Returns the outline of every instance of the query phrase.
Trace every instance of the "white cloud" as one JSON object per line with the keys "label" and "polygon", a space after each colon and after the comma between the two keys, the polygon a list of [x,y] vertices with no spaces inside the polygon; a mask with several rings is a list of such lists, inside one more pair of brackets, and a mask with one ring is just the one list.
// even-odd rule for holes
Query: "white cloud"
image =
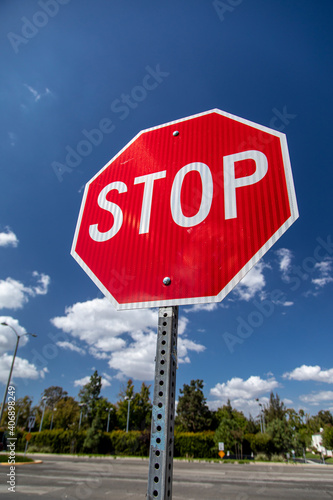
{"label": "white cloud", "polygon": [[[46,372],[48,372],[47,367],[39,371],[34,364],[29,363],[29,361],[18,356],[16,356],[15,361],[12,377],[12,382],[19,378],[24,379],[33,379],[44,378]],[[13,355],[5,353],[0,356],[0,380],[3,384],[7,383],[9,373],[13,357]]]}
{"label": "white cloud", "polygon": [[75,344],[67,341],[60,341],[56,343],[56,345],[66,350],[70,350],[78,353],[82,355],[84,355],[86,354],[85,350],[79,347]]}
{"label": "white cloud", "polygon": [[282,377],[290,380],[307,381],[311,380],[319,382],[333,383],[333,368],[326,370],[322,370],[320,366],[316,365],[317,366],[311,366],[303,365],[297,368],[296,368],[291,372],[286,372]]}
{"label": "white cloud", "polygon": [[19,241],[17,237],[14,233],[14,232],[9,229],[11,228],[6,228],[5,231],[0,233],[0,247],[9,247],[7,246],[17,247]]}
{"label": "white cloud", "polygon": [[209,401],[210,408],[215,409],[226,404],[229,398],[233,407],[246,413],[256,414],[259,410],[258,403],[254,400],[260,397],[260,401],[263,405],[268,403],[268,397],[262,397],[263,394],[269,393],[279,386],[279,384],[274,377],[271,377],[266,380],[262,379],[258,376],[252,376],[245,380],[238,378],[233,378],[225,383],[218,383],[215,387],[210,390],[210,394],[216,401]]}
{"label": "white cloud", "polygon": [[209,312],[216,310],[218,307],[219,306],[215,303],[210,303],[206,304],[197,304],[193,306],[188,308],[184,308],[183,311],[186,313],[200,312],[204,311]]}
{"label": "white cloud", "polygon": [[287,282],[291,281],[290,280],[290,276],[289,275],[291,271],[291,263],[293,256],[292,252],[289,249],[285,248],[281,248],[276,251],[276,255],[278,256],[279,260],[279,266],[280,270],[282,273],[282,279]]}
{"label": "white cloud", "polygon": [[[0,355],[8,351],[12,351],[15,346],[17,338],[11,328],[1,325],[0,328]],[[6,323],[15,329],[18,335],[23,337],[20,340],[20,346],[26,345],[29,340],[29,336],[23,335],[28,332],[26,332],[25,328],[21,326],[17,320],[9,316],[0,316],[0,323]]]}
{"label": "white cloud", "polygon": [[[149,309],[117,312],[106,298],[92,300],[82,303],[77,303],[65,309],[66,316],[51,319],[52,324],[88,345],[89,353],[97,359],[108,359],[110,367],[118,372],[117,378],[129,377],[139,380],[151,380],[154,376],[154,360],[156,352],[156,333],[158,321],[158,311]],[[180,318],[178,325],[178,350],[179,362],[189,362],[189,352],[193,351],[198,353],[204,350],[204,346],[186,338],[184,334],[188,324],[188,318]]]}
{"label": "white cloud", "polygon": [[319,392],[318,392],[306,395],[301,395],[299,398],[302,402],[307,403],[311,405],[318,406],[320,403],[325,402],[333,402],[333,391],[321,391]]}
{"label": "white cloud", "polygon": [[34,277],[37,278],[37,286],[32,287],[34,294],[39,295],[43,295],[47,294],[49,285],[50,283],[50,278],[48,275],[34,271],[33,274]]}
{"label": "white cloud", "polygon": [[6,280],[0,280],[0,308],[16,309],[20,309],[29,299],[30,290],[27,288],[20,282],[11,278],[7,278]]}
{"label": "white cloud", "polygon": [[0,280],[0,308],[17,309],[21,309],[28,301],[30,297],[34,297],[37,295],[43,295],[47,293],[50,280],[50,276],[33,271],[33,277],[37,279],[37,285],[33,286],[26,286],[21,282],[9,277],[5,280]]}
{"label": "white cloud", "polygon": [[315,286],[317,290],[324,287],[325,286],[330,283],[333,282],[332,271],[332,267],[333,259],[330,257],[328,257],[322,261],[315,264],[314,269],[318,273],[318,277],[312,279],[312,282]]}
{"label": "white cloud", "polygon": [[260,261],[252,268],[238,284],[234,290],[235,295],[242,300],[248,301],[252,299],[257,293],[262,292],[266,284],[266,283],[263,271],[266,268],[270,268],[270,266],[262,261]]}
{"label": "white cloud", "polygon": [[145,334],[141,330],[131,335],[133,341],[127,346],[119,352],[113,353],[109,362],[109,366],[127,377],[136,379],[137,380],[150,380],[154,378],[154,360],[156,352],[156,335],[152,330]]}
{"label": "white cloud", "polygon": [[34,97],[35,102],[38,102],[41,98],[46,96],[48,95],[52,95],[52,93],[49,88],[45,87],[47,88],[43,89],[45,90],[40,92],[35,89],[31,86],[27,84],[24,84],[24,85]]}
{"label": "white cloud", "polygon": [[[90,376],[86,376],[82,378],[74,381],[74,387],[82,387],[89,383],[91,379],[91,377]],[[111,386],[111,384],[108,379],[109,379],[109,377],[107,378],[104,376],[103,375],[101,380],[102,386],[102,388],[105,388]]]}

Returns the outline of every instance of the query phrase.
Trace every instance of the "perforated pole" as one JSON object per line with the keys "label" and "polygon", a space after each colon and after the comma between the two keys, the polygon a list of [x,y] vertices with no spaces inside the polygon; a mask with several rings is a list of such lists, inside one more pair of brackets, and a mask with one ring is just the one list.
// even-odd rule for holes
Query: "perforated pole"
{"label": "perforated pole", "polygon": [[165,500],[172,499],[173,458],[174,444],[175,391],[176,387],[177,352],[178,318],[178,306],[171,307],[161,307],[159,311],[157,345],[155,364],[155,376],[152,418],[150,453],[148,484],[148,491],[147,496],[148,500]]}

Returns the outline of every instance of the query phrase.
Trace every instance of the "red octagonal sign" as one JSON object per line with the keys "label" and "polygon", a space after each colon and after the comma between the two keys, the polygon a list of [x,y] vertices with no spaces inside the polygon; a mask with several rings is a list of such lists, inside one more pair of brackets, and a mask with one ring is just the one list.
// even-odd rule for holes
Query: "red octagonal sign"
{"label": "red octagonal sign", "polygon": [[71,253],[99,288],[118,309],[125,309],[221,301],[298,217],[298,212],[286,139],[282,133],[216,109],[142,131],[100,171],[86,185]]}

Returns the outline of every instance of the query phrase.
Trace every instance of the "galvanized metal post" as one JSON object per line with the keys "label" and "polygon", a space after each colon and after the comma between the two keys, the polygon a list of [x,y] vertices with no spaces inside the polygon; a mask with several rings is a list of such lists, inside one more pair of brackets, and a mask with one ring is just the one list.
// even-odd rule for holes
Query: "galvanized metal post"
{"label": "galvanized metal post", "polygon": [[178,315],[178,306],[159,308],[157,346],[155,364],[155,376],[151,434],[150,453],[147,500],[163,500],[172,499],[173,458],[174,436],[175,399],[176,381],[177,355]]}

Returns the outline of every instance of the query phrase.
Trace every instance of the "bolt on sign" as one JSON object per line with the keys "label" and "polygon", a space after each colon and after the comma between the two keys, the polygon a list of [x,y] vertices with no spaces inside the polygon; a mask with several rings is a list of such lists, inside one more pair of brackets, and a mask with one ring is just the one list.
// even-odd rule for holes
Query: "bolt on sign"
{"label": "bolt on sign", "polygon": [[299,216],[285,134],[216,109],[142,131],[99,171],[86,185],[71,252],[76,260],[117,309],[124,309],[191,304],[221,301]]}

